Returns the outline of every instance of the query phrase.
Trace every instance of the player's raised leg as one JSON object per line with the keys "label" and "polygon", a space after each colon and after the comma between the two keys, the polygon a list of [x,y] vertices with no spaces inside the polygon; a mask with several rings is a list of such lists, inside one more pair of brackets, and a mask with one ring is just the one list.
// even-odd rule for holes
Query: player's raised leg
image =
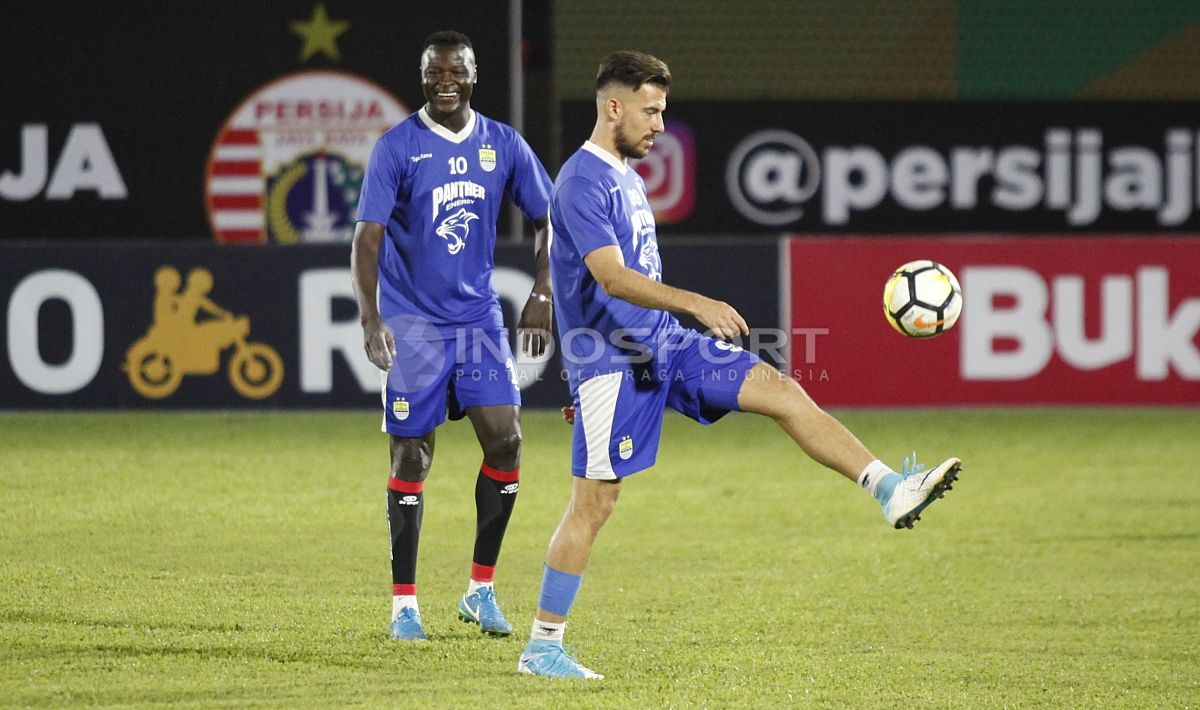
{"label": "player's raised leg", "polygon": [[388,482],[387,507],[391,544],[391,557],[393,592],[392,620],[390,628],[393,640],[423,640],[427,638],[423,628],[418,604],[415,577],[421,523],[424,507],[423,484],[429,473],[434,450],[435,430],[419,438],[390,435],[391,471]]}
{"label": "player's raised leg", "polygon": [[529,675],[569,678],[602,679],[603,675],[586,668],[564,650],[562,645],[567,617],[578,593],[591,551],[597,535],[612,512],[621,489],[620,480],[595,480],[578,477],[574,479],[570,503],[549,543],[538,606],[529,641],[518,661],[518,671]]}
{"label": "player's raised leg", "polygon": [[885,518],[896,528],[912,527],[924,509],[951,488],[960,468],[960,460],[952,457],[930,470],[907,458],[899,474],[881,462],[838,420],[819,408],[796,381],[760,362],[747,375],[738,395],[738,404],[742,410],[767,415],[774,419],[811,458],[857,483],[879,500]]}
{"label": "player's raised leg", "polygon": [[495,570],[507,526],[514,508],[519,488],[521,437],[518,407],[511,405],[469,407],[466,412],[473,425],[484,455],[476,482],[477,530],[467,592],[459,602],[458,613],[463,621],[479,624],[483,632],[505,637],[512,633],[512,626],[504,617],[497,602],[494,586]]}

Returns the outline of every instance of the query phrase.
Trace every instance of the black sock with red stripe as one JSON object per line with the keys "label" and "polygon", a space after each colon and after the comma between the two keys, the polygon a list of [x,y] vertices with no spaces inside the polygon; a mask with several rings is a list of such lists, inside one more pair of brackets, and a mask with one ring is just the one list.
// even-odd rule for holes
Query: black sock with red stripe
{"label": "black sock with red stripe", "polygon": [[500,471],[483,463],[478,476],[475,494],[477,509],[477,534],[473,558],[473,575],[482,569],[488,570],[489,579],[476,581],[491,581],[490,574],[496,564],[507,525],[514,507],[519,487],[519,469],[511,471]]}
{"label": "black sock with red stripe", "polygon": [[403,481],[393,476],[388,479],[387,510],[391,541],[392,582],[394,586],[401,585],[415,590],[415,574],[421,522],[423,514],[423,483]]}

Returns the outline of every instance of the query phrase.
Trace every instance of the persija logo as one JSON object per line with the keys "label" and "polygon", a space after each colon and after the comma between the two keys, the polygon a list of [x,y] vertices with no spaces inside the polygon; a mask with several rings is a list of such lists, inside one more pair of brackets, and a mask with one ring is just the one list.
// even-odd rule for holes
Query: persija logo
{"label": "persija logo", "polygon": [[657,223],[666,224],[683,222],[691,215],[695,202],[696,151],[692,131],[687,125],[679,121],[668,121],[665,132],[655,139],[654,146],[644,159],[633,161],[634,168],[644,180],[648,199]]}

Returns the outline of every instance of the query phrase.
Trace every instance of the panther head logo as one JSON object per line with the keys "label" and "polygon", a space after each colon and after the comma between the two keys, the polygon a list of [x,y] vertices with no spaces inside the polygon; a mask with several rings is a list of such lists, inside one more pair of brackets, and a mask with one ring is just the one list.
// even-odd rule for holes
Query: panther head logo
{"label": "panther head logo", "polygon": [[646,275],[653,280],[661,282],[661,262],[656,241],[652,236],[644,240],[640,248],[638,262],[646,271]]}
{"label": "panther head logo", "polygon": [[467,212],[465,208],[461,208],[458,212],[445,218],[436,229],[436,234],[442,238],[448,241],[447,247],[451,255],[459,253],[465,245],[465,241],[469,233],[471,221],[479,219],[474,213]]}

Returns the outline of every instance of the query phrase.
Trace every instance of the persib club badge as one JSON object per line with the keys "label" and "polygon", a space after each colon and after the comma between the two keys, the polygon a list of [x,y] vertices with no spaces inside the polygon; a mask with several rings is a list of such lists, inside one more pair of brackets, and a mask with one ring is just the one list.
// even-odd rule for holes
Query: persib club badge
{"label": "persib club badge", "polygon": [[491,172],[495,170],[496,166],[496,151],[489,147],[479,149],[479,157],[480,167],[486,172]]}
{"label": "persib club badge", "polygon": [[392,411],[393,415],[397,420],[402,421],[406,420],[409,416],[410,412],[410,403],[401,397],[392,403]]}
{"label": "persib club badge", "polygon": [[273,81],[252,94],[234,111],[219,132],[209,158],[206,183],[208,213],[215,241],[282,244],[348,242],[352,238],[360,189],[367,161],[378,137],[410,113],[400,101],[378,85],[348,73],[332,71],[304,71]]}
{"label": "persib club badge", "polygon": [[624,436],[619,443],[618,454],[621,460],[626,460],[630,459],[633,453],[633,444],[632,439],[628,436]]}

